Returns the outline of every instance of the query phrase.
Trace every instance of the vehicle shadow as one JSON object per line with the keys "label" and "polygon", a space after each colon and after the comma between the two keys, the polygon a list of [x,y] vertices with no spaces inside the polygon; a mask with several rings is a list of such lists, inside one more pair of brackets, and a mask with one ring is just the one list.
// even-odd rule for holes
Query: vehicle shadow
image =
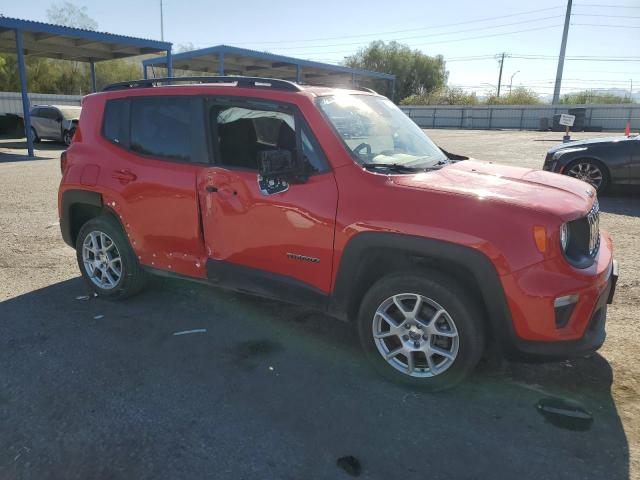
{"label": "vehicle shadow", "polygon": [[[593,478],[626,479],[629,475],[629,448],[611,391],[612,369],[600,355],[567,364],[527,365],[484,363],[470,381],[449,392],[431,394],[399,387],[376,376],[361,355],[352,326],[299,307],[183,282],[157,279],[144,294],[119,303],[88,295],[83,281],[77,277],[0,303],[0,474],[1,478],[348,478],[339,466],[346,460],[359,463],[364,478],[424,478],[427,471],[429,478]],[[571,398],[593,413],[593,423],[587,431],[569,430],[545,419],[536,407],[540,399],[548,396]]]}
{"label": "vehicle shadow", "polygon": [[[37,150],[47,151],[58,150],[63,150],[67,147],[63,143],[59,142],[51,141],[47,140],[43,140],[38,143],[34,143],[34,148]],[[0,143],[0,148],[20,149],[27,150],[27,146],[26,137],[21,139],[3,139]]]}
{"label": "vehicle shadow", "polygon": [[8,163],[24,161],[45,160],[51,160],[53,157],[43,156],[28,157],[26,153],[21,153],[5,152],[1,150],[2,147],[0,146],[0,163]]}
{"label": "vehicle shadow", "polygon": [[640,217],[640,186],[618,186],[613,187],[602,196],[599,196],[600,211],[604,212],[627,216]]}

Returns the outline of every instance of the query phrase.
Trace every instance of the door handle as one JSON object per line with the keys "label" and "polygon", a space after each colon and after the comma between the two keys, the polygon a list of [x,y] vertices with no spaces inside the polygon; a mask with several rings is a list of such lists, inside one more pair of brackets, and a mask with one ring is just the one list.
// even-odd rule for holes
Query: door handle
{"label": "door handle", "polygon": [[210,193],[214,193],[218,191],[217,187],[211,185],[207,185],[209,186],[206,186],[206,191]]}
{"label": "door handle", "polygon": [[128,183],[137,179],[137,177],[135,174],[128,170],[115,170],[112,175],[113,178],[119,180],[120,182],[124,184]]}

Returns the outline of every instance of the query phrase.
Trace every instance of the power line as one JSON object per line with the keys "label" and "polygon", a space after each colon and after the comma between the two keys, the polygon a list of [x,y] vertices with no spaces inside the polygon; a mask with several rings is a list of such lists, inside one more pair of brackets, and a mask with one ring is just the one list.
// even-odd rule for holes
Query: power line
{"label": "power line", "polygon": [[578,3],[580,4],[576,4],[576,6],[585,7],[606,8],[621,8],[636,9],[640,9],[640,6],[617,5],[609,4],[588,4]]}
{"label": "power line", "polygon": [[[526,20],[504,24],[487,26],[448,32],[436,33],[405,37],[394,38],[394,40],[413,40],[423,38],[427,38],[452,35],[476,31],[489,30],[497,28],[525,24],[529,24],[533,22],[543,21],[551,19],[561,18],[561,16],[552,16]],[[278,50],[299,50],[307,48],[318,48],[347,46],[358,45],[362,45],[362,41],[354,42],[320,45],[310,45],[290,47],[278,47]]]}
{"label": "power line", "polygon": [[597,27],[618,28],[631,28],[635,29],[640,28],[640,26],[621,25],[605,24],[595,24],[575,23],[571,23],[572,26],[586,26]]}
{"label": "power line", "polygon": [[[561,27],[561,24],[538,27],[514,31],[470,37],[468,37],[457,39],[442,40],[433,42],[416,43],[415,46],[433,45],[437,44],[458,42],[485,38],[498,37],[508,35],[519,34],[529,32]],[[326,51],[310,52],[312,54],[323,55],[330,54],[351,53],[351,50],[339,50],[335,51]],[[309,52],[300,52],[297,55],[302,55],[309,54]]]}
{"label": "power line", "polygon": [[[417,31],[450,27],[464,25],[514,17],[558,9],[562,6],[557,6],[503,15],[483,18],[461,22],[437,25],[408,29],[398,30],[394,30],[364,34],[358,34],[330,37],[323,37],[292,40],[270,41],[261,42],[261,44],[276,44],[304,42],[332,40],[366,37],[400,33],[413,32]],[[256,42],[234,42],[235,45],[248,45]]]}
{"label": "power line", "polygon": [[587,17],[611,18],[615,18],[634,19],[640,19],[640,16],[634,16],[616,15],[612,15],[592,14],[572,14],[572,17],[580,16]]}

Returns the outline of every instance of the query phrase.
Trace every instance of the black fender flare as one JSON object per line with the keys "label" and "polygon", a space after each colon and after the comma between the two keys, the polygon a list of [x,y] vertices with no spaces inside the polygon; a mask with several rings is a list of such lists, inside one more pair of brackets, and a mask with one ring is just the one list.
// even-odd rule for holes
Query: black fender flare
{"label": "black fender flare", "polygon": [[70,246],[75,249],[73,233],[72,209],[74,205],[81,204],[92,206],[102,209],[103,205],[102,195],[98,192],[76,189],[64,191],[62,198],[60,210],[60,227],[63,240]]}
{"label": "black fender flare", "polygon": [[515,336],[510,311],[499,275],[492,261],[483,253],[473,248],[440,240],[401,234],[374,232],[365,232],[356,235],[345,247],[336,276],[335,285],[329,303],[329,313],[333,316],[346,320],[353,316],[353,298],[357,291],[357,283],[367,252],[373,249],[384,249],[400,252],[415,257],[437,260],[439,265],[453,265],[469,274],[477,287],[486,311],[488,324],[494,339],[501,345],[512,343]]}

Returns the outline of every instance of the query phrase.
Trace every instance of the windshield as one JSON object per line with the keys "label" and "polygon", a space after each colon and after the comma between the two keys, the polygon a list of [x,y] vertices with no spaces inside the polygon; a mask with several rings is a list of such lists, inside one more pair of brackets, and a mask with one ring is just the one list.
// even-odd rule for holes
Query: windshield
{"label": "windshield", "polygon": [[357,161],[364,165],[378,164],[395,165],[415,169],[431,168],[449,163],[446,156],[427,136],[421,129],[387,98],[369,95],[345,94],[321,97],[318,102],[320,107],[338,132]]}
{"label": "windshield", "polygon": [[62,114],[65,119],[68,120],[78,119],[80,115],[81,109],[81,107],[71,106],[65,106],[63,107],[58,107],[58,108]]}

